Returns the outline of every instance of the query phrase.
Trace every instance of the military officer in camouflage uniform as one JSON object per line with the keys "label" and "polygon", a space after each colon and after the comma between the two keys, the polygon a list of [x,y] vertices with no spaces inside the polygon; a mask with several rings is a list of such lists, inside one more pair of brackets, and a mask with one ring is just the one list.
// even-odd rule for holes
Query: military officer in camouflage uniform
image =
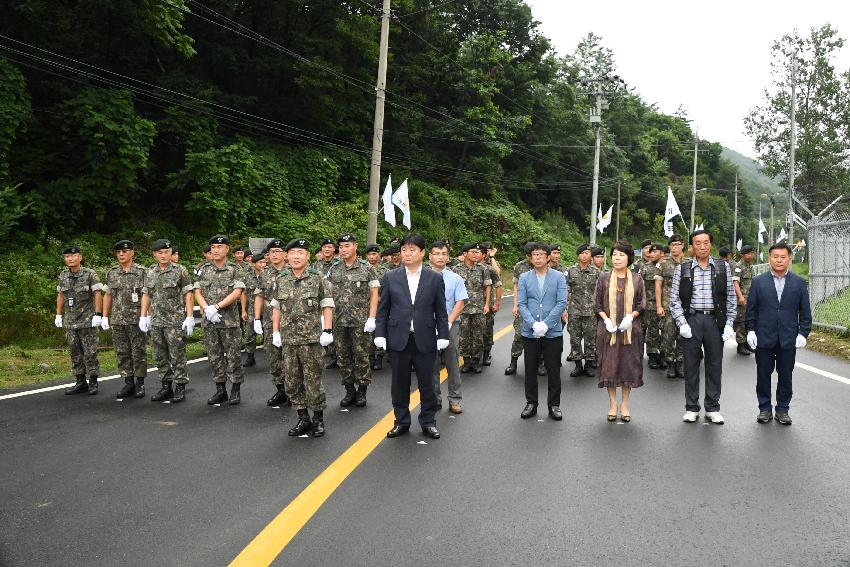
{"label": "military officer in camouflage uniform", "polygon": [[664,357],[661,351],[661,320],[657,313],[656,294],[656,276],[660,273],[657,265],[662,253],[662,245],[652,244],[644,249],[650,249],[644,252],[640,269],[637,273],[644,281],[646,300],[646,308],[644,312],[645,338],[646,352],[649,360],[648,364],[650,369],[660,369],[665,367]]}
{"label": "military officer in camouflage uniform", "polygon": [[732,267],[733,283],[738,301],[736,317],[734,324],[736,333],[737,353],[746,356],[752,354],[746,340],[747,332],[745,319],[747,298],[751,285],[753,276],[752,269],[752,262],[754,258],[754,248],[750,245],[744,245],[740,252],[741,256],[739,261],[734,263]]}
{"label": "military officer in camouflage uniform", "polygon": [[[632,269],[635,274],[641,273],[641,270],[646,263],[656,264],[657,262],[652,262],[650,259],[651,248],[653,244],[649,238],[641,242],[641,256],[635,259]],[[654,281],[652,286],[654,289]]]}
{"label": "military officer in camouflage uniform", "polygon": [[[289,260],[289,267],[279,274],[273,303],[273,344],[284,347],[285,382],[287,394],[298,414],[298,423],[288,432],[288,436],[298,436],[312,430],[314,438],[324,435],[323,411],[326,407],[326,396],[322,378],[322,349],[333,343],[334,337],[332,328],[334,307],[333,287],[329,280],[316,270],[308,267],[310,244],[304,239],[296,239],[286,244]],[[313,418],[311,422],[308,409],[313,411]]]}
{"label": "military officer in camouflage uniform", "polygon": [[477,261],[479,257],[480,247],[479,243],[467,242],[462,248],[464,262],[454,268],[455,272],[463,278],[469,297],[464,307],[461,318],[459,353],[464,359],[464,363],[460,370],[461,373],[482,373],[483,338],[486,327],[486,315],[490,309],[490,301],[492,290],[492,280],[487,269]]}
{"label": "military officer in camouflage uniform", "polygon": [[671,379],[684,378],[684,357],[681,338],[677,326],[670,310],[670,294],[672,290],[673,278],[676,268],[684,259],[684,240],[681,235],[675,234],[668,239],[670,254],[658,262],[658,272],[655,276],[656,282],[656,312],[661,321],[662,337],[662,344],[661,349],[664,355],[667,366],[666,376]]}
{"label": "military officer in camouflage uniform", "polygon": [[254,298],[259,285],[260,274],[267,264],[264,253],[255,255],[246,253],[246,257],[250,257],[252,261],[246,263],[246,270],[243,279],[246,286],[241,299],[243,324],[244,346],[246,353],[246,358],[243,367],[251,367],[256,364],[255,357],[257,335],[262,333],[257,333],[253,323],[254,317]]}
{"label": "military officer in camouflage uniform", "polygon": [[337,249],[336,242],[331,238],[323,238],[320,243],[319,258],[312,264],[312,268],[316,270],[324,276],[327,277],[328,274],[331,267],[335,261],[335,256]]}
{"label": "military officer in camouflage uniform", "polygon": [[510,353],[511,359],[509,364],[504,371],[505,375],[512,375],[516,373],[517,369],[517,362],[523,351],[523,342],[521,332],[522,319],[518,311],[518,297],[516,291],[519,279],[522,274],[535,268],[531,262],[531,248],[534,242],[527,242],[524,247],[525,259],[518,262],[513,266],[512,273],[512,280],[514,292],[512,312],[514,316],[513,326],[514,332]]}
{"label": "military officer in camouflage uniform", "polygon": [[80,248],[75,245],[69,245],[62,250],[65,267],[58,276],[55,324],[57,328],[64,328],[71,356],[73,372],[76,379],[75,385],[65,391],[66,395],[85,393],[92,395],[97,394],[99,372],[98,349],[99,333],[102,321],[102,293],[103,287],[96,272],[89,268],[81,266],[82,256]]}
{"label": "military officer in camouflage uniform", "polygon": [[118,263],[107,271],[104,284],[103,315],[101,326],[104,330],[112,329],[112,338],[117,358],[119,372],[124,381],[124,385],[116,395],[119,400],[135,395],[138,399],[144,397],[144,383],[147,371],[146,347],[147,337],[138,327],[141,311],[141,299],[146,269],[133,261],[135,252],[133,242],[128,240],[119,240],[113,247]]}
{"label": "military officer in camouflage uniform", "polygon": [[592,259],[592,263],[597,269],[600,273],[606,271],[605,258],[605,251],[603,247],[596,246],[591,249]]}
{"label": "military officer in camouflage uniform", "polygon": [[172,242],[172,249],[171,262],[177,264],[179,263],[180,249],[176,244],[175,246]]}
{"label": "military officer in camouflage uniform", "polygon": [[[240,316],[240,328],[243,342],[242,348],[246,353],[246,358],[243,367],[255,366],[254,354],[256,349],[255,337],[253,347],[250,343],[249,336],[254,335],[252,322],[249,316],[247,291],[243,289],[243,293],[237,301],[237,310]],[[240,278],[244,281],[252,270],[251,262],[245,259],[250,255],[246,253],[244,245],[237,245],[232,247],[231,252],[233,258],[233,262],[239,270]]]}
{"label": "military officer in camouflage uniform", "polygon": [[595,377],[596,350],[595,346],[596,328],[596,314],[594,310],[594,301],[597,280],[601,271],[595,266],[591,264],[592,252],[589,244],[581,244],[576,251],[578,261],[567,270],[566,275],[568,287],[567,320],[571,349],[567,360],[575,362],[575,367],[569,376],[576,377],[583,373],[590,377]]}
{"label": "military officer in camouflage uniform", "polygon": [[272,326],[273,309],[271,303],[274,299],[278,276],[286,267],[286,260],[285,243],[279,239],[273,239],[266,245],[266,266],[260,273],[258,279],[258,286],[254,291],[253,320],[254,331],[258,334],[262,334],[265,347],[266,356],[273,384],[276,390],[274,394],[267,400],[267,405],[274,407],[287,403],[288,399],[286,394],[283,361],[283,352],[281,347],[273,345]]}
{"label": "military officer in camouflage uniform", "polygon": [[[380,253],[381,249],[377,244],[368,244],[365,250],[365,256],[367,261],[377,274],[379,280],[382,284],[384,274],[389,270],[388,266],[382,262]],[[378,349],[372,341],[370,355],[370,366],[372,370],[381,370],[385,353],[384,349]]]}
{"label": "military officer in camouflage uniform", "polygon": [[[230,406],[241,403],[241,384],[244,380],[244,372],[240,355],[242,341],[240,323],[240,314],[236,302],[241,296],[245,287],[242,271],[232,262],[227,261],[230,238],[224,235],[215,235],[210,240],[212,260],[203,266],[195,281],[195,299],[203,311],[204,340],[217,390],[206,402],[210,405],[223,404],[226,400]],[[228,379],[232,383],[229,399],[226,388]]]}
{"label": "military officer in camouflage uniform", "polygon": [[357,237],[350,232],[338,237],[339,257],[330,268],[328,278],[332,284],[334,304],[334,343],[336,347],[337,359],[346,393],[340,403],[343,408],[353,405],[363,407],[367,404],[366,395],[371,379],[370,353],[373,345],[372,334],[375,329],[375,319],[379,297],[380,279],[373,267],[367,262],[358,258]]}
{"label": "military officer in camouflage uniform", "polygon": [[212,258],[211,251],[211,246],[208,244],[204,246],[203,251],[204,260],[197,264],[193,269],[194,277],[198,277],[204,265],[210,262]]}
{"label": "military officer in camouflage uniform", "polygon": [[[162,385],[161,389],[151,396],[151,401],[180,403],[185,399],[185,387],[188,382],[186,354],[186,337],[192,334],[194,328],[193,303],[193,282],[186,268],[171,261],[172,245],[169,239],[159,239],[153,243],[152,248],[156,263],[146,270],[142,292],[141,310],[139,328],[150,336],[154,358]],[[135,393],[144,395],[143,385]]]}
{"label": "military officer in camouflage uniform", "polygon": [[549,267],[553,269],[561,272],[565,274],[570,267],[560,262],[561,256],[561,248],[562,248],[560,244],[550,244],[550,251]]}
{"label": "military officer in camouflage uniform", "polygon": [[482,242],[480,248],[480,252],[476,255],[481,258],[481,262],[488,270],[492,285],[490,308],[485,317],[485,330],[483,344],[483,351],[482,362],[484,366],[490,366],[492,361],[491,352],[494,342],[494,337],[495,315],[500,310],[503,293],[503,286],[501,278],[501,269],[493,254],[489,253],[495,250],[490,242]]}

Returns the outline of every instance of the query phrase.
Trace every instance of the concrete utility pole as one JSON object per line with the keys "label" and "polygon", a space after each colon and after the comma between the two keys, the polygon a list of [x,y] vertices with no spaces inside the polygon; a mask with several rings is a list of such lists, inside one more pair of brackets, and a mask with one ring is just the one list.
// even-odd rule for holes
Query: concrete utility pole
{"label": "concrete utility pole", "polygon": [[698,139],[698,135],[695,131],[694,153],[693,168],[693,177],[692,200],[691,213],[690,217],[691,221],[690,231],[692,234],[696,227],[695,219],[695,201],[697,190],[697,175],[698,153],[698,148],[699,144]]}
{"label": "concrete utility pole", "polygon": [[733,233],[733,246],[737,247],[737,230],[738,208],[738,176],[737,172],[735,177],[734,200],[734,210]]}
{"label": "concrete utility pole", "polygon": [[378,206],[381,176],[381,167],[382,145],[387,66],[389,26],[391,0],[383,0],[380,44],[379,53],[378,74],[376,88],[376,101],[373,131],[373,144],[370,170],[367,236],[367,243],[375,243],[377,239],[377,226]]}
{"label": "concrete utility pole", "polygon": [[769,238],[769,242],[771,245],[775,243],[774,236],[774,227],[775,223],[774,214],[775,203],[773,194],[769,196],[770,208],[770,215]]}
{"label": "concrete utility pole", "polygon": [[616,221],[615,238],[615,242],[619,240],[620,215],[621,193],[621,179],[618,179],[617,192],[617,214]]}
{"label": "concrete utility pole", "polygon": [[790,143],[789,162],[788,185],[789,196],[788,207],[788,236],[787,243],[794,245],[794,227],[795,223],[794,212],[795,151],[796,143],[796,121],[795,117],[796,103],[796,81],[797,65],[796,52],[792,55],[791,86],[790,129]]}

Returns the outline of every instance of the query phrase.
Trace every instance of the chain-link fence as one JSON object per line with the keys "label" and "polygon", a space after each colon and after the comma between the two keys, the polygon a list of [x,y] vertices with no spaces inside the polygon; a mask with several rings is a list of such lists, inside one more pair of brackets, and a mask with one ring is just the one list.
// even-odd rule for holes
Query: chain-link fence
{"label": "chain-link fence", "polygon": [[842,213],[827,216],[823,218],[817,217],[808,222],[809,272],[809,287],[815,325],[846,333],[850,328],[850,214]]}

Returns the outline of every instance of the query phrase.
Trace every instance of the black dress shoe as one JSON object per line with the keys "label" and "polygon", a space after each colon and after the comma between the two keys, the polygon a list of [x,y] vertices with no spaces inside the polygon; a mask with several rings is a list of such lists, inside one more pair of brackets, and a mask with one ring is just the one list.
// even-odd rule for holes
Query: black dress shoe
{"label": "black dress shoe", "polygon": [[429,426],[423,428],[423,434],[428,437],[434,439],[440,439],[440,434],[436,426]]}
{"label": "black dress shoe", "polygon": [[521,414],[521,419],[527,419],[532,417],[536,415],[537,411],[537,405],[535,404],[527,403],[524,409]]}
{"label": "black dress shoe", "polygon": [[508,366],[504,371],[505,375],[512,375],[516,373],[517,371],[517,358],[512,357]]}
{"label": "black dress shoe", "polygon": [[766,410],[767,411],[762,411],[758,414],[757,419],[757,423],[767,423],[773,419],[772,411]]}
{"label": "black dress shoe", "polygon": [[563,415],[562,412],[558,406],[553,406],[549,408],[549,416],[553,419],[559,421],[563,419]]}
{"label": "black dress shoe", "polygon": [[408,433],[409,431],[409,426],[394,425],[392,429],[387,432],[387,438],[395,438]]}

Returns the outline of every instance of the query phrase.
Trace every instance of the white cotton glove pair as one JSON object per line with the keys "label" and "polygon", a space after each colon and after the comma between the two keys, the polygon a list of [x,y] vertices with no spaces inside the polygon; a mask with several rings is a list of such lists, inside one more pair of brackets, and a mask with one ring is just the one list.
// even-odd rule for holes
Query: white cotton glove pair
{"label": "white cotton glove pair", "polygon": [[686,339],[691,339],[693,336],[692,330],[690,326],[686,323],[679,328],[679,332],[682,337]]}
{"label": "white cotton glove pair", "polygon": [[615,333],[618,329],[612,319],[608,318],[605,321],[606,330],[610,333]]}
{"label": "white cotton glove pair", "polygon": [[633,322],[633,318],[631,314],[626,314],[617,328],[621,332],[625,332],[631,328]]}
{"label": "white cotton glove pair", "polygon": [[54,324],[56,328],[62,328],[63,326],[63,319],[62,315],[57,314],[56,316],[55,314]]}
{"label": "white cotton glove pair", "polygon": [[110,329],[109,318],[106,316],[102,316],[100,326],[102,330],[107,331]]}
{"label": "white cotton glove pair", "polygon": [[364,325],[363,331],[366,333],[370,333],[375,331],[376,327],[376,319],[374,318],[367,318],[367,319]]}
{"label": "white cotton glove pair", "polygon": [[807,343],[807,338],[803,336],[798,334],[795,341],[795,348],[802,348],[806,347]]}
{"label": "white cotton glove pair", "polygon": [[449,346],[449,340],[447,339],[438,339],[437,342],[437,351],[441,351],[445,349]]}
{"label": "white cotton glove pair", "polygon": [[375,337],[373,341],[375,347],[379,349],[386,350],[387,346],[386,338],[384,337]]}
{"label": "white cotton glove pair", "polygon": [[150,330],[152,317],[150,315],[146,316],[141,316],[138,325],[141,331],[146,333]]}
{"label": "white cotton glove pair", "polygon": [[92,317],[91,323],[91,327],[93,328],[97,328],[101,326],[102,322],[102,316],[96,315]]}
{"label": "white cotton glove pair", "polygon": [[255,334],[259,335],[263,334],[263,330],[262,323],[260,319],[254,319],[253,324],[253,329],[255,333]]}
{"label": "white cotton glove pair", "polygon": [[756,331],[749,331],[747,335],[747,342],[751,349],[755,350],[757,347],[757,336],[755,332]]}
{"label": "white cotton glove pair", "polygon": [[186,333],[187,336],[191,336],[193,332],[195,324],[193,317],[186,317],[182,324],[182,328]]}
{"label": "white cotton glove pair", "polygon": [[221,316],[218,309],[213,305],[207,305],[204,309],[205,316],[208,321],[214,324],[220,322]]}
{"label": "white cotton glove pair", "polygon": [[548,331],[549,327],[546,323],[541,321],[534,322],[532,325],[533,334],[534,338],[541,338],[545,336]]}
{"label": "white cotton glove pair", "polygon": [[731,326],[727,325],[724,328],[722,335],[722,341],[725,342],[729,341],[735,338],[735,331]]}
{"label": "white cotton glove pair", "polygon": [[278,348],[282,346],[282,341],[281,337],[280,332],[273,332],[272,341],[273,346],[278,347]]}
{"label": "white cotton glove pair", "polygon": [[319,338],[319,342],[322,347],[326,347],[333,343],[334,339],[333,334],[328,332],[323,332]]}

